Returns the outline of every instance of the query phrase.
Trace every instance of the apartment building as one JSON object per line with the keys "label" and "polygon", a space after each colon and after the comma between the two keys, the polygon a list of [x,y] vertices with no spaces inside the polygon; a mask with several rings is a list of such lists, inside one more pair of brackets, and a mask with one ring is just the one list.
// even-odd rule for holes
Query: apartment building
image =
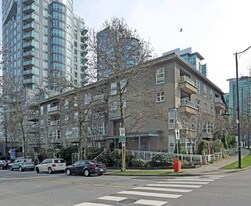
{"label": "apartment building", "polygon": [[[85,131],[87,144],[89,146],[104,146],[112,150],[119,147],[118,137],[121,120],[121,108],[123,111],[123,118],[125,123],[126,139],[126,146],[128,150],[161,151],[169,152],[173,153],[178,142],[187,153],[190,153],[199,141],[203,139],[209,141],[213,141],[213,133],[218,126],[217,120],[221,121],[222,116],[225,112],[225,105],[222,91],[206,77],[196,70],[180,56],[175,53],[157,58],[147,62],[144,67],[140,67],[138,72],[136,67],[128,69],[124,72],[123,79],[118,80],[113,78],[95,83],[84,87],[80,90],[73,91],[52,97],[40,102],[37,106],[37,110],[39,113],[37,120],[39,126],[41,145],[42,148],[52,149],[53,145],[60,144],[66,147],[72,144],[78,144],[80,132],[79,117],[84,118],[83,127]],[[120,81],[120,86],[124,88],[122,98],[118,94],[118,90],[116,82]]]}
{"label": "apartment building", "polygon": [[52,90],[56,92],[61,92],[65,89],[52,83],[55,78],[62,79],[67,79],[75,85],[84,85],[85,82],[86,58],[87,39],[86,35],[87,31],[83,19],[73,14],[73,0],[10,0],[6,1],[2,1],[2,24],[3,30],[2,35],[3,49],[3,76],[8,77],[15,78],[15,82],[20,85],[20,87],[38,92],[42,90]]}
{"label": "apartment building", "polygon": [[53,151],[58,144],[64,147],[72,145],[78,145],[80,137],[81,136],[86,139],[87,146],[100,146],[107,134],[107,82],[101,82],[99,83],[95,83],[76,90],[67,92],[45,99],[30,106],[30,109],[34,112],[30,116],[29,121],[34,126],[29,131],[30,138],[29,139],[30,151],[39,151],[44,150],[49,151]]}

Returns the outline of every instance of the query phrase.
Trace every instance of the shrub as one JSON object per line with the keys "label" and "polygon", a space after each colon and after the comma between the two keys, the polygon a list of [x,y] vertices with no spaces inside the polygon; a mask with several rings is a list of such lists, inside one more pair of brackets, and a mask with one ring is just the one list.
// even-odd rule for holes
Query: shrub
{"label": "shrub", "polygon": [[146,166],[146,162],[142,159],[137,157],[131,156],[129,163],[129,166],[132,167],[145,167]]}
{"label": "shrub", "polygon": [[170,154],[158,154],[153,157],[152,158],[152,159],[149,164],[150,164],[151,167],[160,167],[173,165],[174,156]]}

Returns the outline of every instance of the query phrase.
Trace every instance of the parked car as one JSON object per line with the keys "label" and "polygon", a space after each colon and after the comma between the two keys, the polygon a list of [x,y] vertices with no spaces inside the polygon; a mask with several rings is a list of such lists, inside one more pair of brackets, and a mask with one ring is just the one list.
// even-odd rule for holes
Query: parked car
{"label": "parked car", "polygon": [[15,170],[19,170],[21,172],[25,170],[28,170],[33,171],[35,167],[35,165],[33,161],[32,163],[32,159],[16,159],[14,162],[9,165],[9,167],[11,171]]}
{"label": "parked car", "polygon": [[90,160],[79,160],[73,164],[66,167],[65,171],[67,175],[76,174],[80,174],[86,176],[91,176],[89,175],[94,174],[103,175],[107,170],[106,165],[101,163],[94,162]]}
{"label": "parked car", "polygon": [[66,167],[66,163],[64,159],[59,158],[56,158],[52,159],[47,159],[43,160],[41,164],[36,165],[35,169],[37,173],[44,172],[48,172],[50,174],[54,172],[64,172]]}
{"label": "parked car", "polygon": [[4,169],[8,169],[9,166],[7,161],[5,160],[0,160],[0,170]]}

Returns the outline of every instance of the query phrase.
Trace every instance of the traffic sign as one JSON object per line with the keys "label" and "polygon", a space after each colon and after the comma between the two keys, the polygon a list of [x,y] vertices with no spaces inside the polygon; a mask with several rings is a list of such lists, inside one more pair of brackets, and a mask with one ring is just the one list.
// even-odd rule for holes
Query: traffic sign
{"label": "traffic sign", "polygon": [[125,146],[125,141],[120,142],[122,143],[122,146]]}
{"label": "traffic sign", "polygon": [[120,136],[125,136],[125,128],[120,127]]}
{"label": "traffic sign", "polygon": [[124,136],[119,136],[119,142],[124,142],[122,141],[126,142],[126,137]]}
{"label": "traffic sign", "polygon": [[15,159],[16,157],[16,153],[15,149],[11,149],[10,152],[10,157],[11,159]]}

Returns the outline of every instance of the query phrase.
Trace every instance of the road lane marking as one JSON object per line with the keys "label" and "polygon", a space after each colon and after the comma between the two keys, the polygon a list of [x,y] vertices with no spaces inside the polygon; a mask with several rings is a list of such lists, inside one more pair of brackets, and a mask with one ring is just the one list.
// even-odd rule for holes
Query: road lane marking
{"label": "road lane marking", "polygon": [[174,192],[183,192],[185,193],[193,191],[194,190],[181,189],[165,188],[148,187],[147,187],[136,187],[131,189],[140,190],[148,190],[159,191]]}
{"label": "road lane marking", "polygon": [[187,185],[173,184],[147,184],[147,186],[151,186],[166,187],[177,187],[192,188],[199,188],[202,186],[200,185]]}
{"label": "road lane marking", "polygon": [[162,183],[160,184],[165,183],[163,184],[167,183],[170,184],[168,183],[177,184],[196,184],[194,185],[199,184],[203,184],[201,185],[205,184],[203,185],[210,183],[208,182],[185,182],[184,180],[182,181],[168,181],[156,182],[158,183]]}
{"label": "road lane marking", "polygon": [[99,198],[97,198],[103,200],[118,201],[118,202],[124,200],[128,198],[125,197],[111,196],[104,196]]}
{"label": "road lane marking", "polygon": [[168,202],[162,201],[157,201],[149,200],[142,199],[138,200],[134,203],[136,204],[140,204],[150,206],[161,206],[167,203]]}
{"label": "road lane marking", "polygon": [[122,191],[117,193],[122,194],[132,195],[145,196],[158,197],[169,198],[178,198],[182,196],[182,195],[169,194],[159,193],[142,192],[137,191]]}

